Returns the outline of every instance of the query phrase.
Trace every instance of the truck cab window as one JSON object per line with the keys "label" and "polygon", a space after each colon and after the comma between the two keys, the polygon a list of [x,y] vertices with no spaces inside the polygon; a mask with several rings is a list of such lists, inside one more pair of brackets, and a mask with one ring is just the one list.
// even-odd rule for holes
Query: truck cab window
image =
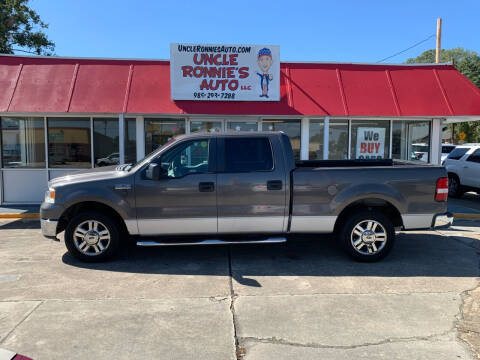
{"label": "truck cab window", "polygon": [[204,173],[208,172],[209,146],[209,140],[194,140],[179,145],[172,149],[162,156],[160,161],[161,167],[168,171],[168,178],[178,178],[186,175],[198,173]]}
{"label": "truck cab window", "polygon": [[225,172],[240,172],[263,171],[269,171],[273,169],[273,155],[270,141],[266,138],[258,137],[253,138],[225,138]]}

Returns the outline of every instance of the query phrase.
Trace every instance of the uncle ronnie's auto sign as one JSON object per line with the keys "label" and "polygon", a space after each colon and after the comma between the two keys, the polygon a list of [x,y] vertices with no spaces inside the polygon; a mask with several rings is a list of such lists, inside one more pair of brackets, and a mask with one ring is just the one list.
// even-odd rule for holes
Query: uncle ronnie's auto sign
{"label": "uncle ronnie's auto sign", "polygon": [[206,45],[173,43],[170,48],[171,94],[173,100],[227,101],[280,101],[280,51],[279,46],[265,45]]}

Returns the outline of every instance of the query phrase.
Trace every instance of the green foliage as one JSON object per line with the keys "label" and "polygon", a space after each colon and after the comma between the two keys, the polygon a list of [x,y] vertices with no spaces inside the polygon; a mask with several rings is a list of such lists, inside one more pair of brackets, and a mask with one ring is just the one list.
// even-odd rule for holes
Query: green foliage
{"label": "green foliage", "polygon": [[28,51],[33,52],[39,55],[52,55],[55,46],[53,42],[48,39],[42,29],[46,29],[48,25],[42,22],[38,14],[28,6],[28,0],[0,0],[0,53],[13,54],[18,49],[26,49]]}
{"label": "green foliage", "polygon": [[[480,87],[480,55],[474,51],[466,50],[460,47],[451,49],[441,50],[440,57],[440,62],[448,62],[453,61],[453,63],[457,69],[478,87]],[[466,136],[465,142],[480,142],[480,121],[475,121],[473,122],[468,122],[458,123],[453,126],[449,123],[448,127],[451,132],[453,128],[453,139],[454,143],[459,143],[458,133],[465,132]],[[410,58],[405,62],[410,63],[435,63],[435,49],[424,51],[420,56],[414,58]]]}
{"label": "green foliage", "polygon": [[[441,50],[440,55],[440,62],[448,62],[452,61],[457,69],[474,83],[478,87],[480,87],[480,55],[474,51],[466,50],[461,47],[457,48]],[[415,58],[411,58],[407,59],[407,63],[435,63],[435,50],[431,49],[424,52],[419,56]]]}

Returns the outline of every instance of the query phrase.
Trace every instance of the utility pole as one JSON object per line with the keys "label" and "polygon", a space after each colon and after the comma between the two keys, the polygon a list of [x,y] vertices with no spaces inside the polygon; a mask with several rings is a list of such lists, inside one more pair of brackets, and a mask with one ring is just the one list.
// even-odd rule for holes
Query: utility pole
{"label": "utility pole", "polygon": [[441,18],[437,18],[437,24],[436,43],[436,58],[435,62],[438,63],[440,62],[440,58],[441,42],[441,32],[442,20]]}

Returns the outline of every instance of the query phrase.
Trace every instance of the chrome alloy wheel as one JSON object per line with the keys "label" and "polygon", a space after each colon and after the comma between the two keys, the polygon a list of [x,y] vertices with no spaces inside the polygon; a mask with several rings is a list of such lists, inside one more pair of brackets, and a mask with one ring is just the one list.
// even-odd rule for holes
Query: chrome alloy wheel
{"label": "chrome alloy wheel", "polygon": [[386,243],[387,239],[387,233],[385,229],[382,224],[377,221],[373,220],[361,220],[353,229],[351,233],[351,243],[354,249],[358,252],[363,255],[372,255],[376,254],[382,250]]}
{"label": "chrome alloy wheel", "polygon": [[109,247],[111,238],[110,233],[106,226],[102,223],[96,220],[88,220],[79,224],[75,229],[73,236],[75,247],[82,253],[89,256],[95,256],[101,254]]}

